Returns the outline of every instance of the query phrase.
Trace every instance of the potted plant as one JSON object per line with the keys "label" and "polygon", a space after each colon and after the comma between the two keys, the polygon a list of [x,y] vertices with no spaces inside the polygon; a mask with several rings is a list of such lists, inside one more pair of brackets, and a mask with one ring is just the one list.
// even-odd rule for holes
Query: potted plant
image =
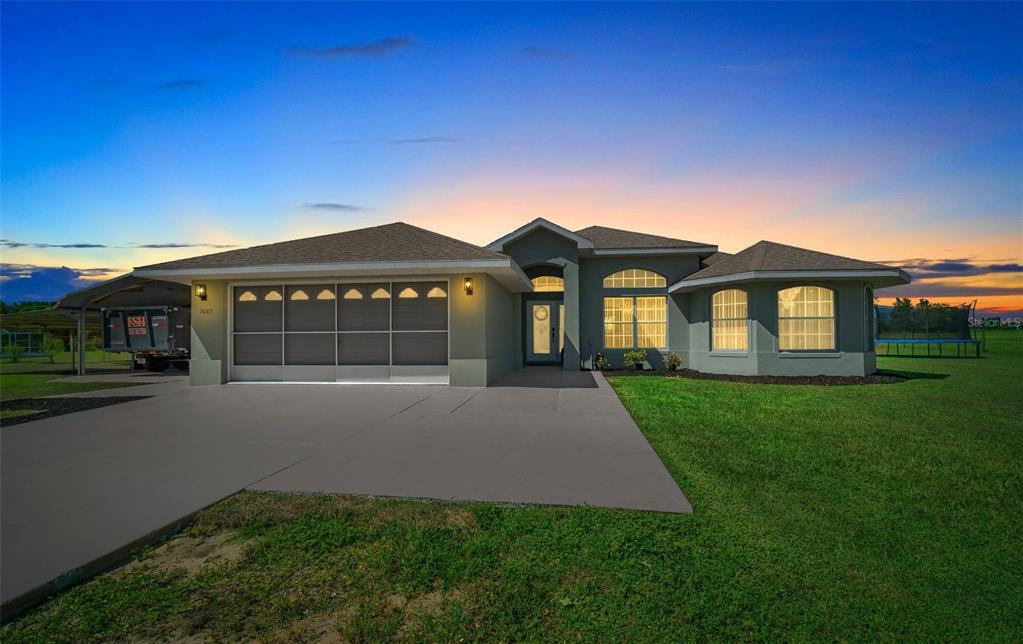
{"label": "potted plant", "polygon": [[665,363],[669,371],[673,372],[678,370],[682,364],[682,358],[676,352],[671,352],[665,359]]}
{"label": "potted plant", "polygon": [[640,349],[626,352],[623,357],[626,365],[632,366],[634,370],[642,370],[647,356],[646,350]]}
{"label": "potted plant", "polygon": [[602,353],[597,353],[593,361],[594,368],[598,370],[605,370],[610,368],[610,362],[608,358]]}

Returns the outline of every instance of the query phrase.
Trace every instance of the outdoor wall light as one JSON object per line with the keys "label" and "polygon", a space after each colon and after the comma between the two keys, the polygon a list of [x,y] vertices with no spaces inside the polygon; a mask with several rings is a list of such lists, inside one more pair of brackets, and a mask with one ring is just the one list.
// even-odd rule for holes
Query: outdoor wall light
{"label": "outdoor wall light", "polygon": [[194,286],[194,293],[197,298],[202,301],[207,301],[207,287],[205,284],[197,283]]}
{"label": "outdoor wall light", "polygon": [[464,289],[466,295],[473,295],[473,277],[465,277],[464,280]]}

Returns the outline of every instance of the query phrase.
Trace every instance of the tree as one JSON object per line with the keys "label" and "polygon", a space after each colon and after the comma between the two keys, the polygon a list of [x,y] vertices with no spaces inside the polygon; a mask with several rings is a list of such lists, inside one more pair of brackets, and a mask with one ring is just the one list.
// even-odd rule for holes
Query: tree
{"label": "tree", "polygon": [[47,334],[44,339],[43,348],[43,353],[50,359],[51,364],[55,364],[55,356],[65,350],[63,340],[58,337]]}
{"label": "tree", "polygon": [[896,298],[890,314],[890,324],[892,331],[901,332],[904,336],[906,331],[910,330],[912,326],[913,316],[913,306],[912,301],[908,298]]}
{"label": "tree", "polygon": [[929,336],[930,329],[931,305],[929,301],[923,298],[921,298],[915,307],[918,313],[917,318],[923,321],[925,337]]}

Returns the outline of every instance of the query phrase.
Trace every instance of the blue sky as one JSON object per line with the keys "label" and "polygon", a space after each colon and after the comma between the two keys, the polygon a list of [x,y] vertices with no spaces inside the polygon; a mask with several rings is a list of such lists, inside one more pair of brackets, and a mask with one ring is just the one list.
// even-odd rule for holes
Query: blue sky
{"label": "blue sky", "polygon": [[709,242],[731,252],[764,238],[872,260],[901,262],[926,276],[903,293],[952,300],[979,297],[990,309],[1023,309],[1020,280],[1023,155],[1023,4],[607,4],[593,4],[15,3],[2,3],[2,210],[3,300],[50,298],[78,284],[152,262],[245,245],[402,220],[481,244],[539,215],[575,228],[597,223]]}

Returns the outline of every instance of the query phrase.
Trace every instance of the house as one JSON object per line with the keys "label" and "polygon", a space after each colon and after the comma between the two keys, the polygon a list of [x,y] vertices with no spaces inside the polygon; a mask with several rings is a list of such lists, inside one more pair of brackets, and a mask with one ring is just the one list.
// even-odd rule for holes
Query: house
{"label": "house", "polygon": [[524,365],[549,364],[568,370],[589,369],[599,352],[621,367],[625,351],[646,348],[648,367],[659,368],[668,352],[680,354],[686,367],[708,372],[759,375],[864,375],[874,372],[873,289],[910,282],[901,269],[764,241],[732,255],[718,251],[717,245],[596,226],[572,232],[541,217],[513,231],[484,248],[403,223],[392,224],[218,253],[136,268],[134,276],[190,283],[193,291],[191,383],[204,384],[233,381],[442,383],[481,387]]}

